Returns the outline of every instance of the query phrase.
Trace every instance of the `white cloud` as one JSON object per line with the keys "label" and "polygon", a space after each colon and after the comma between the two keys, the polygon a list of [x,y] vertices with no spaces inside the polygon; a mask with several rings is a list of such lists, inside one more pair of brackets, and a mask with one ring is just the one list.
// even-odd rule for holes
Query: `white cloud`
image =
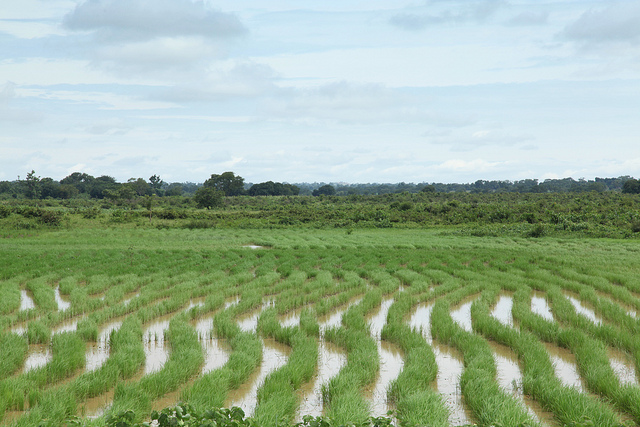
{"label": "white cloud", "polygon": [[607,7],[600,9],[591,9],[583,13],[577,20],[566,26],[561,35],[567,39],[583,43],[600,44],[614,42],[624,42],[634,44],[640,43],[640,3],[636,1],[621,2],[611,2]]}
{"label": "white cloud", "polygon": [[0,91],[0,122],[6,122],[15,124],[30,123],[36,122],[42,120],[43,114],[35,110],[29,110],[13,107],[12,104],[16,97],[16,84],[12,82],[6,82],[4,86]]}
{"label": "white cloud", "polygon": [[[394,15],[389,19],[389,23],[394,26],[408,31],[422,30],[431,26],[440,24],[474,22],[479,23],[483,22],[495,14],[499,8],[506,3],[501,0],[480,0],[482,1],[467,2],[454,1],[442,2],[428,2],[425,7],[419,8],[415,11],[401,12]],[[443,11],[442,6],[445,7]]]}
{"label": "white cloud", "polygon": [[75,7],[64,19],[64,24],[68,29],[83,31],[98,31],[100,39],[107,42],[122,40],[146,40],[158,37],[199,36],[210,38],[217,38],[235,36],[245,33],[246,29],[235,15],[210,9],[203,1],[179,0],[87,0]]}
{"label": "white cloud", "polygon": [[499,167],[507,165],[510,162],[493,162],[482,159],[465,160],[461,159],[451,159],[434,166],[434,168],[442,171],[453,172],[466,172],[483,173],[490,172]]}
{"label": "white cloud", "polygon": [[550,13],[549,11],[541,10],[528,10],[520,13],[514,16],[507,21],[508,25],[521,26],[529,26],[542,25],[547,24]]}

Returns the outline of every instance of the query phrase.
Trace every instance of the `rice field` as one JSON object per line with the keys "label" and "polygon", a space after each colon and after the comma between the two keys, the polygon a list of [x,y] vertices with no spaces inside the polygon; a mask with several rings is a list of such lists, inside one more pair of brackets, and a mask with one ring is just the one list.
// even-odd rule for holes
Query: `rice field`
{"label": "rice field", "polygon": [[328,417],[334,425],[361,424],[374,417],[388,417],[392,424],[430,426],[580,426],[640,425],[640,322],[640,243],[623,240],[444,236],[436,230],[216,230],[102,228],[52,231],[1,239],[0,252],[0,426],[34,426],[45,420],[54,426],[78,416],[77,423],[100,426],[124,411],[132,411],[135,422],[149,421],[151,412],[186,401],[195,410],[238,407],[260,426],[290,425],[303,421],[303,416]]}

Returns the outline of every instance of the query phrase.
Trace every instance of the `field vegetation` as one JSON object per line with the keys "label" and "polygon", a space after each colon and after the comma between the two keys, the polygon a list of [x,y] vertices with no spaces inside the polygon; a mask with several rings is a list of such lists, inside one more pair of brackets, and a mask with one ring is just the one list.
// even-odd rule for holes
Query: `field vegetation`
{"label": "field vegetation", "polygon": [[[119,206],[94,200],[40,201],[1,204],[0,238],[0,426],[60,425],[129,426],[152,421],[157,425],[338,426],[458,426],[453,399],[467,411],[469,422],[484,426],[640,426],[640,322],[640,244],[635,224],[640,216],[638,196],[611,192],[575,194],[447,194],[426,192],[379,196],[228,197],[221,208],[197,209],[178,197],[147,207],[133,203]],[[255,408],[249,413],[230,408],[230,397],[252,381],[265,360],[265,340],[273,340],[287,349],[280,364],[258,386]],[[401,373],[385,385],[388,417],[372,412],[370,391],[384,369],[376,339],[393,344],[403,360]],[[345,358],[339,372],[323,383],[318,396],[307,396],[328,345]],[[446,349],[464,365],[453,397],[437,389],[444,370],[438,355]],[[511,388],[504,386],[495,346],[507,347],[515,356],[518,375]],[[386,300],[390,304],[380,339],[373,335],[368,319]],[[569,384],[558,365],[554,349],[565,354],[579,376],[579,386]],[[299,412],[302,400],[315,397],[323,403],[321,417]],[[206,369],[213,340],[226,354],[223,364]],[[418,307],[428,307],[423,329],[411,327],[409,319]],[[611,354],[622,356],[631,375],[624,378]],[[532,299],[541,297],[552,316],[542,315]],[[500,299],[509,300],[508,313],[494,314]],[[248,329],[240,319],[258,319]],[[458,318],[468,308],[469,319]],[[326,321],[339,313],[339,322]]]}

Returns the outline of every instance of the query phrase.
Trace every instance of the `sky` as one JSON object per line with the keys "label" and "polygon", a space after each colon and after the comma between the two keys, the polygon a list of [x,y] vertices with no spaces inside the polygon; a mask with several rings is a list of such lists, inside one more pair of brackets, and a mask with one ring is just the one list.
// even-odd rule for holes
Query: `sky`
{"label": "sky", "polygon": [[166,182],[202,182],[212,175],[231,170],[249,182],[424,182],[465,183],[479,180],[503,180],[614,177],[626,175],[640,177],[640,1],[532,0],[31,0],[3,0],[0,9],[0,180],[24,179],[28,172],[59,180],[74,172],[111,176],[120,181],[157,174]]}

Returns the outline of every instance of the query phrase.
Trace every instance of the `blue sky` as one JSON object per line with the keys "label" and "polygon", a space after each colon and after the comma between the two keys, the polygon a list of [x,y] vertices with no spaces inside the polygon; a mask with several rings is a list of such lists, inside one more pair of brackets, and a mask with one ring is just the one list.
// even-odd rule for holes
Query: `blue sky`
{"label": "blue sky", "polygon": [[34,169],[38,175],[61,179],[74,171],[113,176],[119,181],[158,174],[167,182],[183,181],[202,182],[212,174],[232,170],[250,182],[472,182],[479,179],[577,178],[640,176],[640,1],[390,0],[265,1],[117,0],[3,0],[0,10],[0,180],[13,180]]}

